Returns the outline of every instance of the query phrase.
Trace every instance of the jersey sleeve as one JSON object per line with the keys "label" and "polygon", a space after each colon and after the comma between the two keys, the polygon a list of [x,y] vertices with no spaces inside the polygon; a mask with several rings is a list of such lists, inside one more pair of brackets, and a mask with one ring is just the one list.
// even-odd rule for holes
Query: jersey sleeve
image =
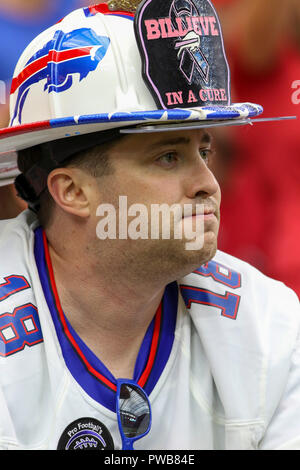
{"label": "jersey sleeve", "polygon": [[[291,355],[290,368],[288,373],[286,385],[284,389],[278,404],[270,421],[267,427],[263,438],[258,447],[262,450],[300,450],[300,334],[299,332]],[[300,318],[300,306],[297,298],[297,307],[295,312]]]}

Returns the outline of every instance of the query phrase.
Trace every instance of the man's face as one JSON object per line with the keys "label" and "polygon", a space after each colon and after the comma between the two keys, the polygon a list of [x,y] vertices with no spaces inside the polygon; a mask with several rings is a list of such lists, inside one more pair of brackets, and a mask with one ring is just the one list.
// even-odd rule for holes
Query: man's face
{"label": "man's face", "polygon": [[[116,220],[117,224],[116,239],[99,240],[101,253],[111,257],[111,261],[122,259],[128,264],[129,261],[153,268],[159,267],[160,272],[168,272],[175,279],[195,269],[213,257],[216,251],[220,216],[220,188],[209,167],[213,152],[211,138],[206,130],[188,130],[135,135],[126,137],[116,144],[109,152],[109,162],[114,172],[97,180],[97,187],[94,200],[95,207],[110,203],[116,210]],[[177,212],[170,211],[165,213],[166,220],[159,219],[159,228],[157,229],[156,209],[163,204],[167,207],[177,207]],[[121,228],[121,223],[127,223],[126,230],[130,225],[140,230],[141,237],[125,236],[124,224]],[[187,249],[187,243],[202,239],[201,246],[194,242],[195,249]],[[100,222],[99,215],[109,215],[98,209],[96,220],[96,224]],[[170,226],[170,235],[163,231],[166,226],[164,222]],[[122,208],[120,209],[120,196],[122,196]],[[120,238],[120,228],[122,233]]]}

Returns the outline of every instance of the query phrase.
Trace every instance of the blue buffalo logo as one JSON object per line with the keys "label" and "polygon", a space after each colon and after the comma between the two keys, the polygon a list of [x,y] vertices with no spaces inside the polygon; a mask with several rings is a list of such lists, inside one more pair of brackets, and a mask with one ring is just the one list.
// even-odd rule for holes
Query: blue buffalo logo
{"label": "blue buffalo logo", "polygon": [[99,64],[105,56],[110,44],[110,39],[105,36],[98,36],[92,29],[86,28],[81,28],[68,33],[61,31],[57,31],[52,39],[32,56],[26,64],[23,70],[18,76],[13,79],[12,84],[11,93],[15,93],[18,89],[18,94],[11,123],[12,126],[17,118],[20,124],[22,120],[22,111],[29,92],[33,85],[43,80],[47,80],[43,90],[49,93],[54,92],[58,93],[63,92],[71,88],[73,84],[74,75],[78,73],[80,81],[87,77],[89,73],[95,71]]}

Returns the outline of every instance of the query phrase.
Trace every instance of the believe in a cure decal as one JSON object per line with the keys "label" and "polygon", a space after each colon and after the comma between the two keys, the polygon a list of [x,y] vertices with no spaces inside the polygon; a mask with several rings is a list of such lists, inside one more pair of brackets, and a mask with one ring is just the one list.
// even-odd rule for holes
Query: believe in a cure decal
{"label": "believe in a cure decal", "polygon": [[230,77],[228,64],[225,54],[222,33],[219,20],[214,8],[209,0],[143,0],[140,5],[135,16],[135,33],[141,56],[143,67],[143,78],[158,106],[165,109],[176,108],[187,108],[210,105],[225,106],[230,105]]}

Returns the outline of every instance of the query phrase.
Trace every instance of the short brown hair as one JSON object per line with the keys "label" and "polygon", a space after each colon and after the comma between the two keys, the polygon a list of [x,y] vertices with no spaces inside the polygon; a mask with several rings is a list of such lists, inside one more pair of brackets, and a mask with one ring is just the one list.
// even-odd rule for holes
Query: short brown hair
{"label": "short brown hair", "polygon": [[[59,167],[68,167],[79,168],[87,172],[94,177],[99,178],[105,175],[113,173],[113,170],[109,162],[109,157],[108,152],[116,142],[115,140],[95,146],[88,150],[82,151],[74,155]],[[41,148],[39,144],[37,146],[18,151],[18,166],[20,171],[25,174],[33,165],[37,164],[41,156]],[[53,215],[54,205],[54,201],[47,188],[45,189],[39,199],[39,208],[37,213],[39,221],[43,227],[46,227]]]}

